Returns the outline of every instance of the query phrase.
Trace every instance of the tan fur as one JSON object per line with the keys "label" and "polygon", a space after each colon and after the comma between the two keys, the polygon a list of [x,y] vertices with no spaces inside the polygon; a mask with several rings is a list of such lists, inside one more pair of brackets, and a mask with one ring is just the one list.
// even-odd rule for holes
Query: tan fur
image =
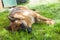
{"label": "tan fur", "polygon": [[15,20],[15,21],[10,23],[12,31],[13,30],[18,30],[19,26],[23,21],[27,27],[27,28],[32,26],[33,23],[35,23],[35,19],[36,17],[37,21],[41,20],[46,23],[49,24],[54,24],[54,21],[48,18],[44,17],[39,14],[37,14],[39,13],[32,10],[29,9],[29,8],[22,6],[18,6],[20,7],[15,7],[11,12],[9,16],[11,17],[21,19],[19,20]]}

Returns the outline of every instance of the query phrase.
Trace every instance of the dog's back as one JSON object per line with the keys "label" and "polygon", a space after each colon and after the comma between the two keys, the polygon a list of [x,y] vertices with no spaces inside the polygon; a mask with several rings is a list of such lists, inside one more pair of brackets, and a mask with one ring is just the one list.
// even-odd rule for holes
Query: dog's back
{"label": "dog's back", "polygon": [[11,11],[9,16],[16,18],[20,19],[18,18],[24,18],[28,17],[30,19],[33,24],[34,22],[34,18],[32,14],[33,14],[32,10],[29,9],[25,7],[21,6],[20,7],[16,7],[13,9],[11,10],[13,11]]}

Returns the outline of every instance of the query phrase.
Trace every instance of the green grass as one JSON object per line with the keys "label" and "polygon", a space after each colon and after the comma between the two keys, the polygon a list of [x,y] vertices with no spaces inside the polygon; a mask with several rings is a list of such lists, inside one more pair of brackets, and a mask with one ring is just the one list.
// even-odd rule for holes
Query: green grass
{"label": "green grass", "polygon": [[44,16],[55,20],[56,22],[57,23],[53,26],[54,25],[48,25],[44,23],[37,23],[32,25],[32,33],[30,34],[26,33],[28,32],[23,32],[22,30],[18,32],[19,31],[13,32],[11,32],[5,29],[4,27],[7,27],[9,25],[9,21],[7,17],[9,14],[9,12],[8,11],[2,12],[0,12],[0,40],[60,40],[60,5],[58,4],[51,4],[49,5],[44,5],[32,6],[29,8],[34,9],[35,9],[39,11],[40,14]]}

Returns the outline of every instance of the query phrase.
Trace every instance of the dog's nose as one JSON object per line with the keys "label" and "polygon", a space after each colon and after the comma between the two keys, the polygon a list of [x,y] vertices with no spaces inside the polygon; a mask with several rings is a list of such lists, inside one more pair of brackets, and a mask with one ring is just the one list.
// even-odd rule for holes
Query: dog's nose
{"label": "dog's nose", "polygon": [[32,29],[33,28],[28,27],[30,28],[27,28],[28,33],[31,33]]}

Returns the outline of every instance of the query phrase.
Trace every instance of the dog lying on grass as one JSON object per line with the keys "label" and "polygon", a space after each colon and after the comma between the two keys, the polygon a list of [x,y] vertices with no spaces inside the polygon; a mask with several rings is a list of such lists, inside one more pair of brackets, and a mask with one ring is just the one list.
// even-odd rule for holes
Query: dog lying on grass
{"label": "dog lying on grass", "polygon": [[54,25],[55,21],[54,23],[54,20],[44,17],[39,14],[38,13],[38,12],[31,10],[29,8],[22,6],[18,6],[20,7],[16,7],[13,9],[12,10],[9,15],[8,17],[10,21],[10,23],[9,27],[12,31],[16,31],[20,29],[18,28],[22,28],[24,31],[26,28],[29,34],[32,30],[32,24],[38,21],[42,21],[48,24],[50,24]]}

